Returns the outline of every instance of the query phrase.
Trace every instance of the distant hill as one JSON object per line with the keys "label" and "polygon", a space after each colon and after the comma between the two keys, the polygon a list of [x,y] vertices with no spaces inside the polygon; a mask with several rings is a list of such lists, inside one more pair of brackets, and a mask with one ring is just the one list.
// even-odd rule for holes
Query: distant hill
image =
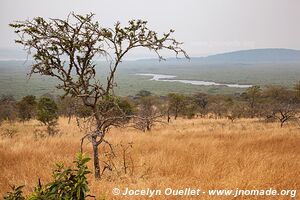
{"label": "distant hill", "polygon": [[10,48],[6,49],[4,48],[0,48],[0,61],[7,60],[26,60],[28,58],[26,53],[22,48],[18,49],[14,49]]}
{"label": "distant hill", "polygon": [[[279,63],[300,63],[300,50],[287,49],[279,48],[267,48],[265,49],[257,49],[243,50],[224,53],[212,55],[205,57],[191,57],[191,62],[214,63],[221,63],[219,64],[228,63],[270,63],[274,64]],[[178,59],[173,57],[166,60],[169,62],[186,62],[186,59]],[[155,59],[140,59],[137,61],[149,62],[153,62],[158,60],[157,58]]]}
{"label": "distant hill", "polygon": [[205,57],[195,57],[191,58],[191,60],[196,61],[211,62],[240,63],[281,63],[285,62],[292,63],[299,63],[300,61],[300,50],[284,49],[252,49],[250,50],[244,50],[238,51],[219,54],[209,56]]}
{"label": "distant hill", "polygon": [[[205,57],[192,57],[191,60],[192,62],[225,63],[300,63],[300,50],[287,49],[279,48],[272,48],[274,49],[268,48],[270,49],[258,49],[244,50],[225,53],[213,55]],[[0,60],[18,60],[31,59],[31,56],[27,57],[26,52],[21,49],[0,49]],[[152,62],[156,62],[159,60],[156,58],[154,59],[140,59],[137,61]],[[174,58],[168,58],[167,60],[170,62],[174,61],[178,63],[178,59]],[[181,59],[179,60],[185,62],[187,59]]]}

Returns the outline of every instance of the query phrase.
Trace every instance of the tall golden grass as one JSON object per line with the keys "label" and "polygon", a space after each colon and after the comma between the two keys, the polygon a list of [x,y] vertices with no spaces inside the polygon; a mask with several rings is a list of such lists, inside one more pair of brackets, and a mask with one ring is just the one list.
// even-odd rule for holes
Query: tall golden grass
{"label": "tall golden grass", "polygon": [[[158,125],[150,132],[144,133],[131,128],[113,129],[109,132],[107,139],[121,151],[119,144],[133,143],[133,147],[126,152],[126,160],[129,164],[126,175],[122,169],[122,160],[120,156],[114,161],[119,172],[106,170],[101,181],[95,181],[92,174],[89,177],[91,194],[108,199],[124,199],[124,196],[113,196],[111,190],[116,187],[123,189],[127,187],[133,189],[139,189],[150,188],[155,189],[192,187],[204,190],[213,189],[267,189],[271,188],[278,189],[296,189],[300,193],[300,130],[298,126],[289,123],[281,129],[279,123],[267,123],[261,122],[256,119],[241,119],[232,123],[226,119],[180,119],[167,124]],[[3,136],[0,141],[0,196],[10,190],[10,185],[25,185],[25,193],[27,194],[32,191],[39,178],[45,183],[51,179],[51,174],[54,164],[61,161],[67,165],[71,165],[75,154],[79,151],[82,134],[73,120],[69,125],[66,118],[61,118],[59,122],[60,136],[42,138],[34,133],[43,127],[36,121],[23,123],[3,124],[0,128],[0,133],[4,134],[9,130],[14,130],[18,133],[11,138]],[[237,197],[236,199],[274,199],[270,196],[262,197],[262,196]],[[233,199],[233,197],[213,197],[203,196],[196,199]],[[84,142],[84,151],[91,155],[91,144]],[[174,199],[176,197],[158,196],[151,199]],[[291,199],[287,196],[278,196],[276,199]],[[147,197],[139,196],[131,199],[147,199]],[[100,152],[107,151],[107,147],[101,147]],[[92,170],[92,161],[88,166]],[[101,160],[107,159],[102,155]]]}

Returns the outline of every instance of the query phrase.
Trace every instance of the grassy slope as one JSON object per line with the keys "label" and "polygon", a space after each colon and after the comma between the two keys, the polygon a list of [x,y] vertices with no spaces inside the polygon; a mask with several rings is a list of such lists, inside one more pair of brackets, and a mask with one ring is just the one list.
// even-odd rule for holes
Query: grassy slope
{"label": "grassy slope", "polygon": [[[286,189],[300,189],[300,182],[299,178],[300,172],[300,142],[299,127],[291,124],[279,129],[279,124],[267,124],[256,120],[244,119],[232,123],[225,119],[195,119],[191,120],[181,119],[171,123],[157,126],[152,132],[144,133],[129,128],[123,129],[113,129],[108,136],[108,140],[114,144],[133,142],[133,148],[127,153],[134,163],[134,167],[129,167],[129,174],[122,173],[118,175],[113,172],[106,173],[102,181],[96,182],[90,176],[91,193],[111,199],[116,198],[111,195],[112,188],[117,187],[122,189],[126,187],[140,189],[149,187],[154,189],[195,187],[205,190],[210,189],[267,189],[271,188]],[[70,166],[75,153],[79,151],[79,143],[82,133],[77,129],[74,121],[69,125],[66,119],[60,119],[59,126],[63,134],[61,137],[56,137],[36,140],[33,133],[42,128],[37,122],[33,121],[27,123],[3,124],[0,128],[0,132],[4,133],[8,129],[14,129],[18,131],[17,136],[11,139],[6,138],[0,139],[0,196],[9,189],[9,184],[26,184],[26,194],[37,182],[39,176],[44,183],[51,178],[50,173],[55,162],[62,161]],[[87,143],[83,146],[87,152],[91,153],[91,144]],[[121,171],[121,160],[115,160],[117,167]],[[203,199],[220,199],[211,197],[203,196]],[[272,197],[258,197],[258,199],[272,199]],[[116,147],[117,153],[121,153],[121,149]],[[286,197],[279,197],[275,199],[290,199]],[[100,153],[108,149],[101,148]],[[239,199],[256,199],[254,197]],[[157,199],[165,199],[161,197]]]}

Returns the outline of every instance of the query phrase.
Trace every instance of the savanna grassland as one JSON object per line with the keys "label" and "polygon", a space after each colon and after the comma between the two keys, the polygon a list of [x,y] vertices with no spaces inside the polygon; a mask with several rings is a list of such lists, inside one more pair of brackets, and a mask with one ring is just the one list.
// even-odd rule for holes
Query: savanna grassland
{"label": "savanna grassland", "polygon": [[[182,119],[174,120],[169,124],[158,125],[150,132],[145,133],[131,128],[113,129],[109,132],[107,139],[114,145],[117,157],[104,156],[103,152],[109,152],[107,147],[100,147],[101,161],[101,168],[105,162],[114,166],[113,171],[105,170],[101,181],[94,181],[93,174],[89,174],[90,188],[90,193],[95,195],[99,198],[114,199],[127,199],[123,196],[113,196],[111,192],[113,188],[117,187],[123,190],[127,187],[131,189],[164,189],[170,187],[176,189],[190,187],[204,190],[215,189],[266,189],[273,188],[278,190],[285,189],[292,189],[300,191],[300,130],[297,124],[286,124],[282,129],[278,123],[267,123],[254,119],[242,119],[232,122],[227,119],[218,119],[199,118],[195,119]],[[23,123],[5,123],[0,126],[0,130],[2,137],[0,141],[0,196],[10,189],[10,185],[25,185],[24,193],[29,193],[37,183],[39,178],[44,182],[51,180],[51,172],[55,163],[60,162],[71,165],[75,155],[80,149],[80,140],[83,134],[76,126],[75,120],[68,124],[67,118],[59,118],[60,136],[50,137],[44,137],[42,131],[43,127],[38,121],[31,121]],[[271,196],[250,196],[248,197],[239,197],[235,199],[275,199]],[[234,199],[232,196],[226,197],[211,197],[203,195],[196,199]],[[85,142],[83,146],[86,153],[91,155],[91,143]],[[157,196],[151,199],[173,199],[176,197]],[[292,199],[288,196],[277,196],[276,199]],[[131,199],[147,199],[147,197],[139,196]],[[93,169],[91,160],[88,168]],[[9,137],[9,133],[16,133]]]}

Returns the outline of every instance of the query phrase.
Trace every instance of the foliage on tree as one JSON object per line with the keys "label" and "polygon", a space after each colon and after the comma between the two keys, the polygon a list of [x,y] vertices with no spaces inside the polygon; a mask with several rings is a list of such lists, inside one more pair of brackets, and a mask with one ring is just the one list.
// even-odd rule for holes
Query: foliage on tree
{"label": "foliage on tree", "polygon": [[208,96],[207,94],[203,93],[198,93],[194,94],[191,98],[194,105],[195,104],[197,106],[196,111],[197,112],[202,116],[206,115],[208,110],[207,109],[209,101]]}
{"label": "foliage on tree", "polygon": [[257,107],[258,101],[261,95],[261,90],[260,86],[253,86],[247,89],[245,95],[246,93],[246,100],[248,101],[249,105],[249,109],[250,115],[252,118],[255,117],[256,114],[258,110]]}
{"label": "foliage on tree", "polygon": [[98,102],[99,112],[103,113],[101,114],[102,119],[101,120],[103,124],[101,124],[103,130],[106,132],[108,131],[112,124],[117,127],[119,127],[125,124],[130,119],[133,114],[133,107],[129,102],[129,101],[124,98],[122,98],[111,95],[112,96],[107,96],[100,101]]}
{"label": "foliage on tree", "polygon": [[18,116],[21,120],[22,121],[26,121],[32,119],[34,116],[35,115],[37,102],[36,101],[36,97],[32,95],[29,95],[24,97],[17,103],[18,115]]}
{"label": "foliage on tree", "polygon": [[150,91],[144,90],[140,90],[136,95],[137,98],[141,98],[149,96],[152,96],[152,93]]}
{"label": "foliage on tree", "polygon": [[58,115],[57,110],[58,112],[57,104],[51,99],[44,97],[38,101],[37,108],[37,119],[46,125],[58,119]]}
{"label": "foliage on tree", "polygon": [[92,108],[85,106],[83,105],[85,104],[78,104],[80,105],[76,106],[75,111],[76,116],[80,118],[88,118],[92,116],[93,115],[93,111]]}
{"label": "foliage on tree", "polygon": [[72,117],[76,115],[76,110],[78,106],[78,103],[76,98],[68,97],[70,96],[64,96],[66,97],[58,98],[57,104],[58,108],[58,112],[59,116],[63,116],[68,118],[68,123],[70,123]]}
{"label": "foliage on tree", "polygon": [[265,100],[264,104],[262,105],[265,112],[265,116],[267,121],[274,121],[278,120],[280,123],[281,128],[285,123],[286,123],[293,120],[296,120],[296,115],[297,111],[299,108],[299,103],[297,99],[297,94],[290,90],[288,90],[280,86],[270,86],[263,92],[263,96]]}
{"label": "foliage on tree", "polygon": [[56,128],[58,117],[58,111],[57,104],[52,99],[45,97],[43,97],[38,101],[37,106],[37,111],[36,116],[37,114],[37,120],[41,121],[43,124],[47,126],[47,130],[49,135],[53,135],[57,132]]}
{"label": "foliage on tree", "polygon": [[7,120],[11,122],[15,120],[17,118],[16,105],[16,101],[13,96],[9,95],[3,95],[0,99],[0,123],[5,120]]}
{"label": "foliage on tree", "polygon": [[208,112],[210,112],[216,118],[227,117],[228,113],[228,108],[232,106],[233,104],[233,99],[230,97],[223,95],[215,95],[210,98],[210,103],[208,106]]}
{"label": "foliage on tree", "polygon": [[226,117],[232,121],[230,122],[234,122],[237,119],[245,117],[249,117],[249,115],[247,115],[247,106],[242,102],[232,101],[232,102],[228,104]]}
{"label": "foliage on tree", "polygon": [[160,104],[159,99],[155,96],[144,96],[139,99],[138,104],[138,108],[137,115],[134,119],[134,127],[145,132],[146,131],[150,131],[151,129],[156,123],[161,122],[159,118],[160,118],[164,115],[161,113],[161,109],[159,105]]}
{"label": "foliage on tree", "polygon": [[181,112],[182,113],[184,111],[186,102],[186,97],[184,95],[175,93],[171,93],[169,94],[168,95],[168,102],[169,112],[174,116],[175,121]]}
{"label": "foliage on tree", "polygon": [[[93,20],[94,14],[80,15],[72,13],[65,19],[54,19],[46,20],[41,17],[37,17],[32,20],[20,21],[10,25],[20,37],[16,42],[24,46],[28,51],[32,49],[34,61],[31,70],[31,74],[35,73],[47,76],[51,76],[57,78],[61,83],[56,87],[61,89],[68,95],[81,98],[85,106],[90,107],[93,111],[93,115],[95,122],[94,131],[86,136],[93,144],[95,177],[100,179],[100,165],[98,155],[98,146],[102,143],[109,127],[115,125],[116,120],[109,120],[112,124],[108,124],[105,115],[99,108],[98,104],[112,94],[115,86],[115,72],[126,54],[133,49],[143,47],[155,52],[160,59],[163,59],[160,53],[164,49],[172,51],[177,55],[182,54],[186,57],[188,57],[185,51],[181,48],[181,44],[171,37],[174,30],[171,30],[161,36],[154,31],[149,29],[146,21],[138,20],[131,20],[127,26],[122,26],[118,21],[113,28],[109,28],[101,27],[99,22]],[[92,61],[100,56],[105,56],[109,61],[109,72],[105,80],[98,80],[96,74],[96,64]]]}

